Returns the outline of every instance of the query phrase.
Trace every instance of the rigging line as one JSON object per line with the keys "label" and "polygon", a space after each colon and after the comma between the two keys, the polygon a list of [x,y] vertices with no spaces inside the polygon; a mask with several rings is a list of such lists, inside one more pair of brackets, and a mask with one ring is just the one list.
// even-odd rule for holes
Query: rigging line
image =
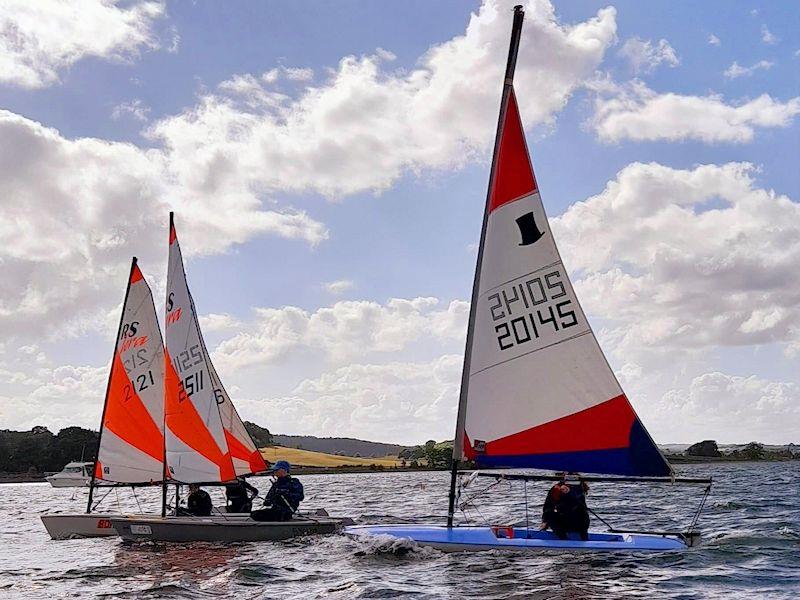
{"label": "rigging line", "polygon": [[589,512],[595,517],[599,520],[605,525],[607,526],[609,531],[613,532],[617,530],[609,523],[599,515],[593,510],[587,506],[587,511]]}
{"label": "rigging line", "polygon": [[529,535],[529,508],[528,501],[527,486],[527,482],[525,479],[523,482],[524,486],[525,508],[525,512],[526,534],[526,540]]}
{"label": "rigging line", "polygon": [[101,497],[92,507],[92,511],[96,509],[105,498],[110,494],[112,490],[117,489],[114,487],[110,487],[106,494]]}
{"label": "rigging line", "polygon": [[144,514],[141,507],[138,497],[135,491],[135,487],[131,485],[131,489],[137,504],[139,511],[140,514]]}
{"label": "rigging line", "polygon": [[700,504],[691,522],[689,527],[689,531],[693,531],[699,520],[700,516],[711,490],[711,483],[706,488]]}

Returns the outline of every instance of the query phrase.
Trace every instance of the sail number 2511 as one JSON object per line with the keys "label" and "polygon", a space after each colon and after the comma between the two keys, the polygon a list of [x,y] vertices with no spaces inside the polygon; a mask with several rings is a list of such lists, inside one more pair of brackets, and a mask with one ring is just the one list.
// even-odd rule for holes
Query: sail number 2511
{"label": "sail number 2511", "polygon": [[579,323],[567,293],[559,270],[554,270],[544,275],[533,277],[522,282],[507,286],[487,298],[500,350],[506,350],[539,338],[552,329],[554,333],[571,327]]}

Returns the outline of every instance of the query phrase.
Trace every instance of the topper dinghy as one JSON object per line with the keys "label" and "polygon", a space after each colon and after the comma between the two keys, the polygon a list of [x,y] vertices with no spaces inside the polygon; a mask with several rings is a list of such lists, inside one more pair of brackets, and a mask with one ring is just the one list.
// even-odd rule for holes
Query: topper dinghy
{"label": "topper dinghy", "polygon": [[[710,489],[710,479],[677,478],[639,419],[611,369],[582,310],[553,238],[529,157],[513,83],[524,12],[516,6],[472,294],[455,437],[447,525],[360,525],[344,529],[349,536],[389,536],[448,551],[507,549],[523,551],[537,550],[648,551],[681,550],[693,544],[699,533],[694,529],[700,510],[687,531],[619,531],[610,526],[607,533],[590,532],[586,542],[573,533],[565,540],[531,527],[453,524],[462,485],[460,467],[499,469],[540,469],[613,475],[618,477],[587,477],[583,480],[618,482],[705,483],[704,502]],[[557,480],[562,477],[503,473],[477,473],[498,479]]]}

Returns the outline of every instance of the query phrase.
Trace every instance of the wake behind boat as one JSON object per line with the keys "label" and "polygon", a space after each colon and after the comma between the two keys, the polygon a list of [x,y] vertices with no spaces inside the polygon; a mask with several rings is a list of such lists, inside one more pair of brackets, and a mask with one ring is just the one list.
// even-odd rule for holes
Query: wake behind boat
{"label": "wake behind boat", "polygon": [[[609,524],[609,533],[587,532],[589,517],[585,499],[587,477],[571,485],[560,476],[478,474],[488,477],[529,480],[554,480],[552,507],[544,511],[542,529],[501,526],[454,526],[454,515],[459,509],[465,516],[473,498],[462,499],[463,483],[472,483],[477,477],[474,473],[463,482],[460,468],[513,469],[539,469],[621,476],[593,478],[597,482],[697,483],[707,485],[703,503],[710,489],[710,480],[677,478],[636,414],[607,361],[578,300],[553,238],[530,160],[513,83],[524,14],[520,5],[515,10],[495,145],[472,292],[454,445],[447,526],[381,525],[347,527],[346,533],[355,537],[386,535],[446,550],[485,550],[504,547],[517,550],[570,549],[659,551],[687,549],[699,536],[695,528],[702,505],[686,532],[656,531],[619,531]],[[560,511],[561,496],[573,499],[573,512]],[[583,525],[566,518],[579,515]]]}

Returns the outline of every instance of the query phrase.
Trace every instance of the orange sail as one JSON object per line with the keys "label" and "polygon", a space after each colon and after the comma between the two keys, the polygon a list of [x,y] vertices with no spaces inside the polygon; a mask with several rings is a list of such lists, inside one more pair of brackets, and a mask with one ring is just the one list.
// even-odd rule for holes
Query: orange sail
{"label": "orange sail", "polygon": [[163,425],[163,385],[164,375],[163,344],[151,291],[134,258],[132,265],[120,326],[110,373],[101,426],[98,458],[95,468],[95,479],[119,483],[141,483],[158,482],[163,479],[163,458],[164,448]]}
{"label": "orange sail", "polygon": [[166,313],[165,397],[166,453],[169,476],[173,479],[184,483],[201,482],[223,482],[232,480],[237,476],[266,470],[267,466],[244,427],[212,364],[200,330],[196,311],[187,283],[180,249],[171,214]]}

